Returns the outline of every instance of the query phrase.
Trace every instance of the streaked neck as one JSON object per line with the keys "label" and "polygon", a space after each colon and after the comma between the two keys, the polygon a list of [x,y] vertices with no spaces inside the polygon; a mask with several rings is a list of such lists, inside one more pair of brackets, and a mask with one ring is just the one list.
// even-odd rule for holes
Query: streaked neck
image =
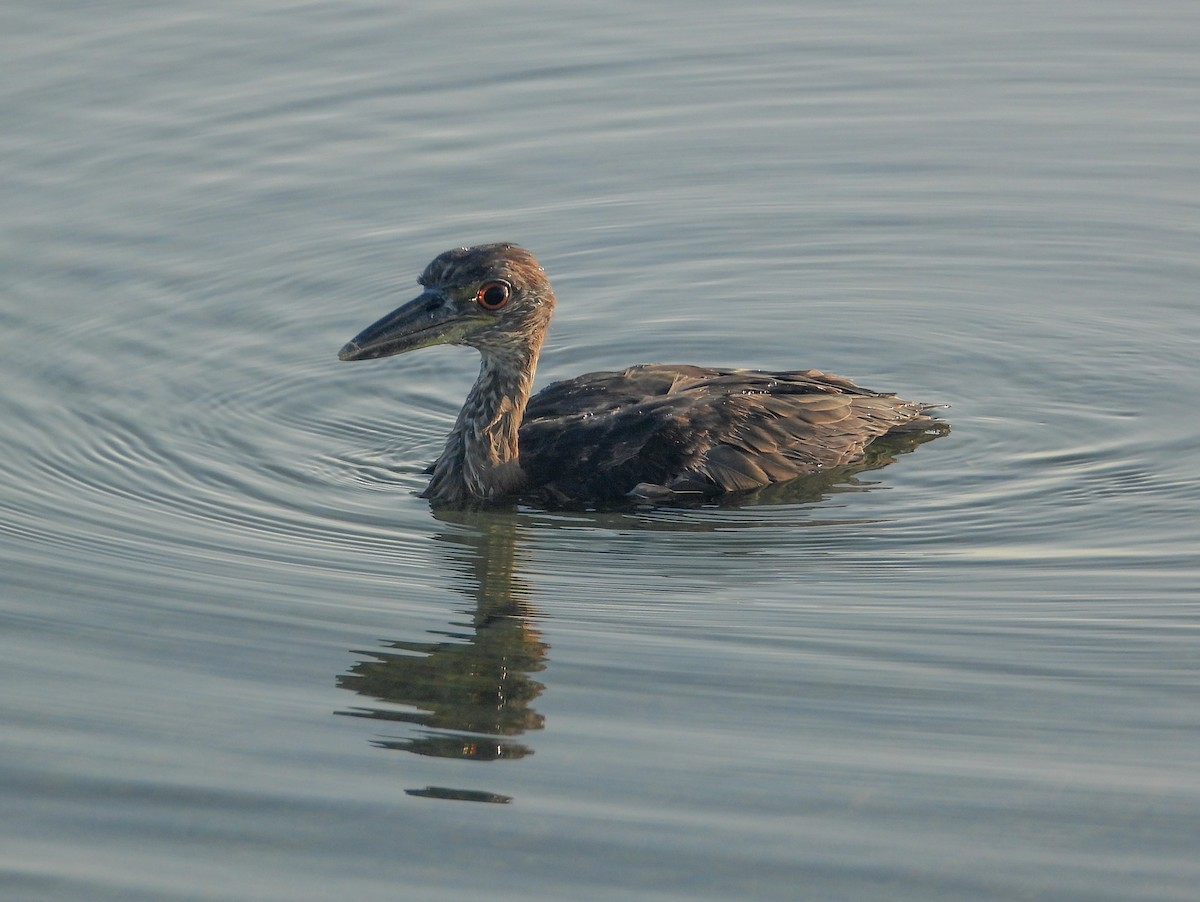
{"label": "streaked neck", "polygon": [[530,394],[541,345],[541,340],[531,345],[481,349],[482,361],[479,374],[448,437],[443,451],[434,466],[433,475],[424,495],[432,500],[450,502],[492,499],[515,493],[525,480],[519,464],[518,433]]}

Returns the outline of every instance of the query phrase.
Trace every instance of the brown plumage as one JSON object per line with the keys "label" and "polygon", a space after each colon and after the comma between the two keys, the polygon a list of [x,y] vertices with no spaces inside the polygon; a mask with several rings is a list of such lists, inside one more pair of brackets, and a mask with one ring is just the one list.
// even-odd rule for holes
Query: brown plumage
{"label": "brown plumage", "polygon": [[480,373],[436,463],[425,496],[436,502],[468,503],[519,495],[539,495],[550,501],[601,502],[632,498],[660,500],[714,496],[820,474],[858,462],[871,441],[888,433],[938,433],[949,428],[926,415],[926,405],[863,389],[846,379],[812,370],[780,373],[674,365],[644,365],[617,372],[593,373],[553,384],[530,398],[534,371],[555,301],[546,276],[530,252],[509,243],[450,250],[432,261],[419,279],[424,293],[363,331],[340,351],[341,360],[355,360],[386,356],[436,344],[466,344],[477,348],[483,357]]}

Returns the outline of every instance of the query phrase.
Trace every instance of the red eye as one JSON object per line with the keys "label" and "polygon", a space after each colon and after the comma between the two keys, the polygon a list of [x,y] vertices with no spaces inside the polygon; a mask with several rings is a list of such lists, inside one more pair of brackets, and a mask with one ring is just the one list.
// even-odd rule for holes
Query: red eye
{"label": "red eye", "polygon": [[501,281],[492,281],[483,284],[478,291],[476,301],[479,306],[488,311],[497,311],[504,307],[509,300],[511,292],[510,286],[506,283]]}

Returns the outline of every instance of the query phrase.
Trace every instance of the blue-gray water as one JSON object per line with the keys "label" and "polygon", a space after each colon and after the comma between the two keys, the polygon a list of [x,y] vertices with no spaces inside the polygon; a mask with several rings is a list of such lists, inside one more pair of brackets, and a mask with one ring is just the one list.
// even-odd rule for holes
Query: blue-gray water
{"label": "blue-gray water", "polygon": [[[381,3],[17,3],[0,10],[0,666],[4,703],[0,764],[0,895],[11,900],[774,899],[855,900],[1194,900],[1200,883],[1200,487],[1200,366],[1200,16],[1194,2],[753,3],[706,11],[686,3]],[[954,432],[815,500],[683,511],[435,513],[416,493],[477,367],[469,351],[443,348],[376,363],[339,364],[339,345],[409,295],[426,260],[449,246],[504,238],[532,247],[554,280],[561,302],[538,381],[649,360],[827,370],[949,408]]]}

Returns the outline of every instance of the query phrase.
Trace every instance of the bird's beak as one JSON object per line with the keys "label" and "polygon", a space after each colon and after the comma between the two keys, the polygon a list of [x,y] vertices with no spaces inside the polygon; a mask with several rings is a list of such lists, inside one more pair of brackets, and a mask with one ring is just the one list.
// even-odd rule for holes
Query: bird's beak
{"label": "bird's beak", "polygon": [[389,356],[438,344],[456,343],[480,318],[456,312],[451,301],[439,290],[431,289],[385,316],[359,333],[340,350],[338,356],[343,361],[361,360]]}

